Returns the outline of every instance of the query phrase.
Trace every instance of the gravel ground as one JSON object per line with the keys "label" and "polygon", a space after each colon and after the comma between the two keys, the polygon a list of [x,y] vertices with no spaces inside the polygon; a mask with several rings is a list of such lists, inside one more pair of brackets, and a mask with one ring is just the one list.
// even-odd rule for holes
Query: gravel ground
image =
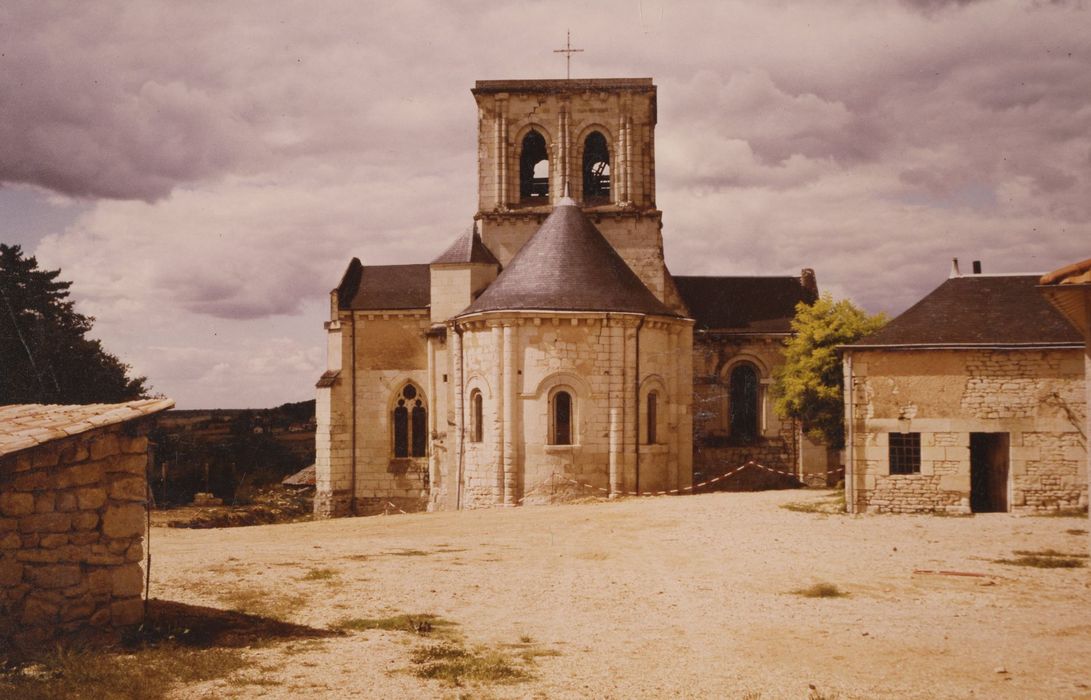
{"label": "gravel ground", "polygon": [[[152,596],[194,605],[237,606],[323,629],[342,619],[429,613],[452,622],[466,647],[498,651],[513,657],[529,648],[541,654],[524,665],[531,677],[521,682],[450,683],[413,676],[412,651],[438,642],[412,632],[368,630],[325,639],[267,642],[246,650],[252,668],[241,676],[179,689],[175,697],[251,697],[832,698],[1091,698],[1091,569],[1038,569],[994,563],[1018,550],[1088,552],[1088,519],[982,515],[967,517],[827,515],[786,510],[784,503],[826,503],[829,492],[781,491],[757,493],[726,493],[471,512],[401,515],[215,530],[152,529]],[[807,598],[791,592],[826,582],[850,594],[840,598]]]}

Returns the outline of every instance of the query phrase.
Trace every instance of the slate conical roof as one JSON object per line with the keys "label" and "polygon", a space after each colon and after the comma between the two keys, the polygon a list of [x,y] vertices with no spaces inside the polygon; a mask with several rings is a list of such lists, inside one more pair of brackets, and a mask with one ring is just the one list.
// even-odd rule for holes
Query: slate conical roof
{"label": "slate conical roof", "polygon": [[641,281],[572,199],[565,197],[559,201],[551,214],[490,286],[459,316],[488,311],[515,310],[580,311],[610,311],[675,316]]}
{"label": "slate conical roof", "polygon": [[499,265],[498,261],[481,240],[475,224],[472,230],[462,235],[451,244],[443,253],[433,260],[431,264],[451,264],[482,263]]}

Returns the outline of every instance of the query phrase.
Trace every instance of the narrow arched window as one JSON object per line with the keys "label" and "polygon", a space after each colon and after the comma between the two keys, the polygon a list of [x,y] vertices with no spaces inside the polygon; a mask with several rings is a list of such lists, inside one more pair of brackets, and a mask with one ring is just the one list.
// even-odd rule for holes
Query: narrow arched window
{"label": "narrow arched window", "polygon": [[740,442],[751,442],[757,439],[759,426],[759,380],[757,370],[750,364],[738,364],[730,373],[729,398],[730,435],[733,440]]}
{"label": "narrow arched window", "polygon": [[483,398],[480,390],[474,390],[471,394],[470,402],[471,410],[470,442],[482,442],[483,438]]}
{"label": "narrow arched window", "polygon": [[399,393],[393,412],[393,450],[395,458],[424,457],[427,452],[428,433],[427,424],[427,410],[423,398],[413,384],[407,384]]}
{"label": "narrow arched window", "polygon": [[549,165],[548,154],[545,139],[538,131],[530,130],[523,139],[520,155],[520,200],[532,200],[549,197]]}
{"label": "narrow arched window", "polygon": [[646,417],[646,440],[647,444],[657,444],[658,402],[658,392],[652,391],[647,394]]}
{"label": "narrow arched window", "polygon": [[599,132],[595,131],[588,135],[584,142],[583,161],[583,197],[585,202],[608,201],[610,196],[610,160],[608,147],[605,137]]}
{"label": "narrow arched window", "polygon": [[558,391],[553,396],[551,410],[551,444],[558,445],[572,445],[572,395],[566,391]]}

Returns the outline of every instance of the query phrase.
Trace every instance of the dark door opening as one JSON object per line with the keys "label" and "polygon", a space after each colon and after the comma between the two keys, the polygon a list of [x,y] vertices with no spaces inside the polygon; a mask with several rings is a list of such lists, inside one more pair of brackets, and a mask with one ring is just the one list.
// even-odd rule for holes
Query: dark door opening
{"label": "dark door opening", "polygon": [[1009,440],[1009,433],[970,433],[971,486],[971,512],[1008,512]]}

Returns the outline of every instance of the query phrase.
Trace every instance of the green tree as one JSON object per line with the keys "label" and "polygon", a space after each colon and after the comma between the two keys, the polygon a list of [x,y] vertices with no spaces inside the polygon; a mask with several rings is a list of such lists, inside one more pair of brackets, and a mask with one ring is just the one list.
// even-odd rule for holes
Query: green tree
{"label": "green tree", "polygon": [[792,322],[793,336],[786,342],[785,363],[775,372],[774,381],[775,409],[781,417],[799,420],[808,436],[835,448],[844,447],[843,377],[838,346],[849,344],[881,328],[887,320],[884,314],[869,315],[846,300],[836,301],[827,293],[811,305],[800,303],[796,308],[796,315]]}
{"label": "green tree", "polygon": [[59,281],[60,270],[40,270],[35,257],[24,257],[20,246],[0,244],[0,368],[0,404],[25,403],[74,403],[119,402],[143,397],[147,394],[146,377],[129,377],[129,367],[102,348],[100,341],[86,337],[95,319],[75,312],[73,301],[68,300],[71,282]]}

